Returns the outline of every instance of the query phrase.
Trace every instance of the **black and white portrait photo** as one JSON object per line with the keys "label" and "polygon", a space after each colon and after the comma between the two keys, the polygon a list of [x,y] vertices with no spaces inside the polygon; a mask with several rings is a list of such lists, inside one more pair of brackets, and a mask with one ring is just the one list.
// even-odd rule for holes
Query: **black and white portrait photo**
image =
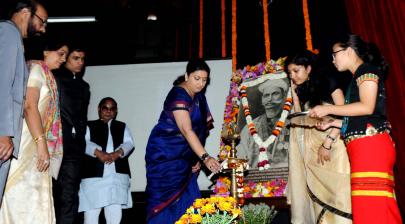
{"label": "black and white portrait photo", "polygon": [[[258,135],[262,140],[264,142],[271,136],[277,122],[280,118],[289,88],[289,83],[288,78],[280,78],[276,79],[272,78],[272,74],[262,76],[268,76],[268,78],[261,79],[261,81],[249,81],[253,83],[245,85],[249,87],[246,90],[250,113],[256,130]],[[238,117],[238,126],[240,130],[241,141],[237,147],[237,154],[238,158],[243,158],[248,159],[250,169],[257,169],[257,166],[259,158],[259,146],[250,133],[243,110],[241,107]],[[284,127],[278,137],[267,148],[267,153],[270,165],[271,168],[288,167],[289,131]]]}

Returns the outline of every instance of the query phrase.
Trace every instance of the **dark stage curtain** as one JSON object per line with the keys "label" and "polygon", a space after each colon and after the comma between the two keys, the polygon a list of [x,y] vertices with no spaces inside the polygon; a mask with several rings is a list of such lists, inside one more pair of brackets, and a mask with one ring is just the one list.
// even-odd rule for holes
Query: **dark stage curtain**
{"label": "dark stage curtain", "polygon": [[345,0],[350,27],[352,32],[361,35],[366,41],[375,42],[390,65],[390,72],[386,82],[388,118],[393,127],[393,136],[396,143],[396,147],[397,155],[395,172],[396,192],[398,201],[403,215],[405,210],[405,75],[404,71],[405,67],[405,0],[399,0],[379,1],[361,0]]}

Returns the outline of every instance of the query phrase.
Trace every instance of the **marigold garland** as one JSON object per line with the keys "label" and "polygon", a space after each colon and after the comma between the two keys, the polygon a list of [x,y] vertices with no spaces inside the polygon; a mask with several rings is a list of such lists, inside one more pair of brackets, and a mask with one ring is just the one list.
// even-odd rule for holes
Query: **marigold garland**
{"label": "marigold garland", "polygon": [[270,36],[269,32],[268,15],[268,5],[267,0],[263,0],[262,7],[263,5],[263,16],[264,32],[264,36],[266,56],[266,60],[268,61],[271,59],[270,52]]}
{"label": "marigold garland", "polygon": [[237,33],[236,20],[237,6],[237,2],[236,0],[232,0],[232,69],[233,73],[236,69],[237,61]]}
{"label": "marigold garland", "polygon": [[[224,113],[224,126],[229,126],[236,125],[237,121],[237,116],[239,112],[240,102],[239,88],[239,84],[248,80],[252,80],[263,75],[264,74],[282,72],[284,67],[284,62],[285,58],[281,58],[276,61],[271,60],[264,63],[260,63],[254,66],[249,66],[249,65],[242,69],[233,72],[230,85],[230,90],[228,95],[226,99],[226,103]],[[228,158],[231,147],[225,144],[221,141],[219,156],[220,160],[224,160]]]}
{"label": "marigold garland", "polygon": [[302,0],[304,20],[305,28],[305,34],[306,40],[307,50],[311,51],[316,54],[318,53],[318,50],[315,49],[314,51],[313,46],[311,31],[309,13],[307,0]]}
{"label": "marigold garland", "polygon": [[225,8],[225,0],[221,0],[221,43],[222,43],[221,48],[222,50],[221,55],[224,59],[226,56],[226,25]]}
{"label": "marigold garland", "polygon": [[200,24],[199,29],[199,57],[202,58],[203,58],[203,29],[204,7],[204,0],[200,0],[199,3],[200,3],[200,7],[199,24]]}
{"label": "marigold garland", "polygon": [[248,87],[255,86],[265,81],[277,79],[286,78],[287,76],[283,71],[282,73],[268,74],[262,76],[252,81],[246,83],[242,83],[239,89],[241,98],[242,106],[246,120],[250,135],[252,136],[255,142],[259,147],[259,155],[258,166],[259,170],[268,169],[270,168],[269,159],[267,153],[267,149],[270,145],[274,143],[275,139],[279,136],[285,124],[286,117],[287,117],[290,111],[292,103],[291,92],[290,88],[289,88],[287,96],[281,115],[274,128],[271,135],[264,141],[258,134],[252,117],[250,113],[249,104],[247,99],[247,95],[246,91]]}

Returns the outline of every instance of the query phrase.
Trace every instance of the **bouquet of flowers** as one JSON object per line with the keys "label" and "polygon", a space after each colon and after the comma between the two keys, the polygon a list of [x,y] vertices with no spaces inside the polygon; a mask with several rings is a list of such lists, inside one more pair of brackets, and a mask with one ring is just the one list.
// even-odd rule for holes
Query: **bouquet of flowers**
{"label": "bouquet of flowers", "polygon": [[209,198],[196,199],[192,206],[188,208],[186,212],[175,224],[199,224],[197,223],[206,224],[229,224],[240,216],[241,211],[237,204],[236,200],[232,197],[211,197]]}

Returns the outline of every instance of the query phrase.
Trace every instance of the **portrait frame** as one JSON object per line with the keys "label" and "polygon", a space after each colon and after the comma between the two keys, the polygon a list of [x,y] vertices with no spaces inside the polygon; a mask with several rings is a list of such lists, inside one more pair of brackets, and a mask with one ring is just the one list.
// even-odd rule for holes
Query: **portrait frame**
{"label": "portrait frame", "polygon": [[[224,126],[238,126],[237,131],[241,131],[245,125],[246,121],[244,122],[242,118],[246,113],[242,102],[244,101],[240,90],[244,85],[248,96],[258,92],[258,84],[270,80],[284,79],[288,86],[287,92],[291,93],[288,78],[283,68],[284,64],[284,57],[276,61],[272,60],[264,63],[260,63],[254,66],[248,66],[233,73],[230,88],[230,93],[227,99],[224,117]],[[270,167],[270,169],[259,170],[258,168],[250,168],[245,172],[244,179],[245,190],[249,188],[250,192],[244,192],[245,197],[273,197],[284,196],[288,177],[288,153],[285,157],[284,166]],[[248,102],[253,105],[249,112],[252,120],[263,114],[264,108],[259,106],[259,93]],[[285,101],[285,104],[281,105],[283,108],[284,121],[291,108],[292,101],[291,94],[289,94]],[[222,160],[226,159],[229,154],[230,147],[221,141],[221,147],[219,157]],[[286,130],[285,125],[278,130]]]}

